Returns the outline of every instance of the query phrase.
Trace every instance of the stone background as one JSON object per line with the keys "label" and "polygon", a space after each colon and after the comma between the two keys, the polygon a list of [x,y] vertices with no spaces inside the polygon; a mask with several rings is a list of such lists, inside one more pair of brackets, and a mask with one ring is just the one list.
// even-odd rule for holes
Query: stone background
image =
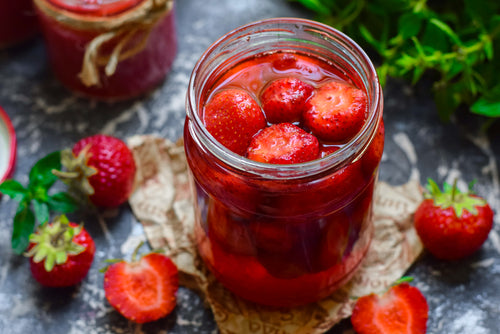
{"label": "stone background", "polygon": [[[295,3],[284,0],[179,0],[176,7],[179,48],[173,69],[161,86],[146,97],[130,101],[111,104],[80,98],[65,90],[53,76],[47,62],[41,37],[21,47],[0,51],[0,104],[11,118],[18,137],[18,158],[14,178],[26,185],[28,172],[33,163],[48,153],[71,145],[83,136],[101,132],[124,138],[136,134],[155,133],[174,141],[182,135],[185,95],[190,73],[202,52],[221,35],[247,22],[270,17],[289,16],[312,18],[311,14]],[[81,285],[70,289],[54,290],[41,287],[30,277],[28,260],[10,252],[10,239],[16,203],[3,196],[0,204],[0,333],[104,334],[113,333],[218,333],[211,312],[203,307],[201,300],[191,291],[181,288],[178,295],[178,305],[174,313],[155,323],[140,325],[129,323],[110,307],[105,299],[102,287],[103,276],[98,270],[104,266],[103,259],[128,256],[139,240],[144,240],[143,229],[126,205],[115,211],[102,212],[100,220],[90,214],[79,214],[78,219],[83,220],[96,241],[98,249],[94,263],[88,276]],[[391,80],[385,88],[386,148],[381,166],[380,179],[396,185],[415,179],[425,182],[430,176],[440,183],[458,178],[460,186],[465,187],[473,178],[477,180],[476,191],[487,198],[496,212],[500,209],[499,159],[500,145],[497,124],[486,135],[479,132],[479,120],[464,112],[460,113],[449,123],[441,123],[431,97],[431,86],[424,81],[415,88],[403,82]],[[410,269],[409,273],[426,296],[431,307],[427,333],[468,334],[497,333],[500,326],[500,275],[500,254],[499,219],[497,215],[494,229],[484,247],[470,258],[457,262],[441,262],[426,254]],[[353,333],[347,320],[332,329],[329,333]]]}

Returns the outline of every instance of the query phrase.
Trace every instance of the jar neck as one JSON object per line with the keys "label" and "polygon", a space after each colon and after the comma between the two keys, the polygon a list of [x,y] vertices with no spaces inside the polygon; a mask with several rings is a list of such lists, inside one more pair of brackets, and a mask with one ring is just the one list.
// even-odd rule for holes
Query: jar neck
{"label": "jar neck", "polygon": [[[382,116],[382,93],[375,68],[363,50],[347,36],[331,27],[310,20],[293,18],[274,18],[251,23],[241,27],[217,40],[201,57],[195,66],[190,79],[187,95],[187,103],[188,130],[198,145],[204,148],[215,158],[230,168],[262,177],[277,179],[293,179],[307,177],[339,169],[361,156],[375,135]],[[294,52],[317,57],[330,63],[359,85],[359,89],[366,91],[368,115],[365,124],[356,136],[340,149],[323,158],[303,163],[286,165],[278,165],[256,162],[232,152],[219,143],[206,129],[201,118],[201,110],[204,96],[220,75],[244,59],[260,54],[275,52]]]}

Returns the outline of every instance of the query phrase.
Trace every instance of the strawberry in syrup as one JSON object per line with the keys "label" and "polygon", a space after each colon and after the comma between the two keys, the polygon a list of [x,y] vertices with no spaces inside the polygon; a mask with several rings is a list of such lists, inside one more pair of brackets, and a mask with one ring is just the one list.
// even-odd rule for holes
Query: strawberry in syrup
{"label": "strawberry in syrup", "polygon": [[367,113],[367,101],[366,94],[361,90],[349,84],[335,81],[332,81],[318,88],[308,102],[307,110],[303,113],[304,125],[312,131],[319,139],[330,142],[346,142],[354,136],[362,127],[365,121]]}

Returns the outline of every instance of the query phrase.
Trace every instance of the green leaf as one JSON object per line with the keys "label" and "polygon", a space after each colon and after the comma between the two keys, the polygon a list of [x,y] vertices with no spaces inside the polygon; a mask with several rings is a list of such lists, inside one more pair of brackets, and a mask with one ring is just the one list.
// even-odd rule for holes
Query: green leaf
{"label": "green leaf", "polygon": [[62,213],[69,213],[73,212],[77,210],[79,205],[77,201],[67,193],[63,192],[60,192],[53,195],[48,198],[47,203],[51,211]]}
{"label": "green leaf", "polygon": [[60,151],[55,152],[51,153],[46,156],[38,161],[32,168],[29,174],[29,179],[30,183],[29,187],[30,189],[38,187],[42,187],[47,189],[51,187],[59,178],[52,173],[52,169],[61,170],[61,158]]}
{"label": "green leaf", "polygon": [[11,179],[7,179],[9,180],[6,180],[0,184],[0,192],[10,197],[15,200],[20,201],[24,198],[29,195],[29,191],[22,186],[18,181]]}
{"label": "green leaf", "polygon": [[32,202],[34,213],[36,219],[40,224],[44,224],[48,222],[50,217],[49,208],[49,206],[45,203],[35,199]]}
{"label": "green leaf", "polygon": [[29,202],[23,200],[18,206],[16,214],[14,218],[14,223],[11,242],[12,247],[15,253],[22,254],[29,245],[29,237],[31,233],[33,233],[35,225],[35,217],[32,211],[29,207]]}
{"label": "green leaf", "polygon": [[295,0],[297,1],[307,8],[317,13],[317,14],[326,15],[330,15],[332,14],[329,8],[324,5],[321,1],[322,0]]}
{"label": "green leaf", "polygon": [[459,46],[460,46],[464,45],[458,36],[453,30],[453,29],[449,27],[446,23],[436,18],[432,18],[429,22],[435,26],[443,32],[451,39],[453,43]]}
{"label": "green leaf", "polygon": [[471,111],[476,114],[477,114],[490,117],[500,117],[500,100],[489,100],[483,97],[484,98],[479,98],[471,107]]}
{"label": "green leaf", "polygon": [[406,13],[399,18],[398,23],[398,32],[402,39],[406,39],[417,36],[421,29],[422,25],[422,17],[415,13]]}

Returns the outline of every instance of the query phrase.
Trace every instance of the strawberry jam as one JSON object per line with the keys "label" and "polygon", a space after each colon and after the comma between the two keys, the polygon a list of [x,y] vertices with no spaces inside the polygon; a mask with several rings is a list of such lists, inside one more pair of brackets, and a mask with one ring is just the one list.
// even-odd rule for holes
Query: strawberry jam
{"label": "strawberry jam", "polygon": [[368,250],[372,232],[372,200],[383,148],[382,98],[379,84],[373,66],[362,50],[347,37],[332,28],[309,20],[293,19],[270,19],[244,26],[220,39],[205,52],[192,73],[187,100],[187,115],[184,132],[185,145],[196,201],[196,219],[195,234],[200,255],[218,280],[231,291],[244,298],[259,303],[276,306],[294,306],[316,301],[329,295],[352,277]]}
{"label": "strawberry jam", "polygon": [[176,52],[177,44],[174,17],[173,0],[104,0],[100,1],[88,0],[35,0],[35,5],[39,15],[50,63],[56,76],[65,87],[79,94],[104,100],[118,100],[136,97],[149,91],[161,83],[171,68]]}

